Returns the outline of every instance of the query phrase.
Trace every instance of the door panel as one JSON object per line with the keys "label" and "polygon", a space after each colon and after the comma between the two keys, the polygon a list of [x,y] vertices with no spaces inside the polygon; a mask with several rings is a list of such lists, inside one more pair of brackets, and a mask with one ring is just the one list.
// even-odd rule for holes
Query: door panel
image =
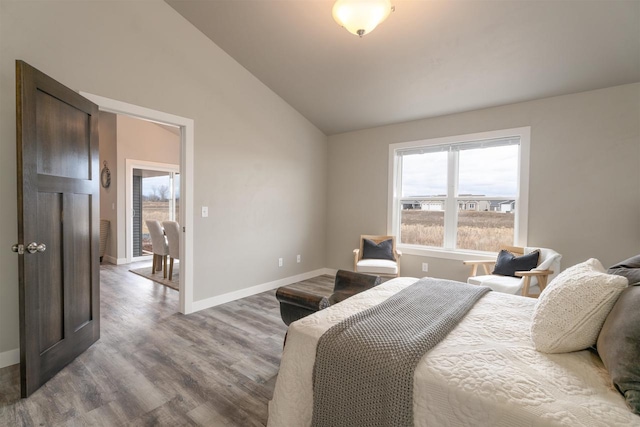
{"label": "door panel", "polygon": [[33,241],[43,250],[19,255],[21,394],[26,398],[99,338],[99,170],[98,147],[98,110],[96,105],[22,61],[16,61],[17,117],[18,219],[18,242],[26,247]]}
{"label": "door panel", "polygon": [[42,174],[80,179],[90,179],[90,150],[88,134],[89,130],[89,118],[86,113],[38,89],[36,108],[36,127],[38,158],[38,172]]}
{"label": "door panel", "polygon": [[62,238],[62,193],[38,193],[38,206],[40,211],[45,212],[38,223],[38,235],[43,242],[47,242],[47,251],[39,253],[37,259],[39,271],[47,271],[47,275],[39,275],[39,295],[40,301],[48,301],[40,307],[43,312],[39,319],[40,327],[40,354],[44,352],[64,338],[63,299],[63,284],[61,246]]}
{"label": "door panel", "polygon": [[91,257],[99,255],[91,253],[90,239],[91,233],[91,196],[82,194],[67,194],[68,205],[65,210],[73,226],[68,229],[69,235],[68,241],[73,242],[72,247],[68,248],[68,256],[73,256],[74,260],[69,294],[71,306],[74,308],[70,313],[71,330],[75,331],[91,320],[91,268]]}

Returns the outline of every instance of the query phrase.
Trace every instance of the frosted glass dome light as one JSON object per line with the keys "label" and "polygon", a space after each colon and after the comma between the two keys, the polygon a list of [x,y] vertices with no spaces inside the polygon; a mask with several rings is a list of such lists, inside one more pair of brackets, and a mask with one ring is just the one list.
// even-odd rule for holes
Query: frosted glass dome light
{"label": "frosted glass dome light", "polygon": [[394,8],[391,4],[391,0],[337,0],[333,7],[332,13],[335,21],[346,29],[351,33],[360,37],[370,32],[374,29],[387,18]]}

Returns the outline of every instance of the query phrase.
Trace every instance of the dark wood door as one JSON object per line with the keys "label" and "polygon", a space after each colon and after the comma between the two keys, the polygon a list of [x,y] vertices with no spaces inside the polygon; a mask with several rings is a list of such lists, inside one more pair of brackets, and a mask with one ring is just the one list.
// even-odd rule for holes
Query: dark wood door
{"label": "dark wood door", "polygon": [[19,274],[21,395],[26,398],[99,339],[99,195],[98,110],[96,105],[22,61],[16,61],[17,119],[18,229]]}

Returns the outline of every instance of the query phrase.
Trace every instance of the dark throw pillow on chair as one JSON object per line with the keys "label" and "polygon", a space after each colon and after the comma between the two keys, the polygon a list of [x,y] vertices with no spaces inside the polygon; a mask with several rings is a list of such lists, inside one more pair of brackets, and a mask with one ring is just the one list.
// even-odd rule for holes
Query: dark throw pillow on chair
{"label": "dark throw pillow on chair", "polygon": [[493,273],[491,273],[506,276],[511,276],[515,277],[515,271],[529,271],[537,267],[539,258],[539,251],[537,250],[525,255],[518,257],[506,250],[501,250],[498,255]]}
{"label": "dark throw pillow on chair", "polygon": [[392,239],[385,240],[377,244],[373,241],[369,239],[364,239],[363,246],[363,252],[362,259],[383,259],[388,260],[395,261],[393,250],[393,246]]}

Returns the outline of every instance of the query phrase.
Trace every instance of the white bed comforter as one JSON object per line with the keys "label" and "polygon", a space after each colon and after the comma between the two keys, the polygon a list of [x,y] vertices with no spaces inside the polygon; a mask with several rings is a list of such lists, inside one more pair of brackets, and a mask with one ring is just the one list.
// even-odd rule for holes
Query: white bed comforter
{"label": "white bed comforter", "polygon": [[[603,426],[640,426],[640,418],[627,408],[622,397],[610,384],[609,376],[598,356],[588,351],[553,355],[536,352],[530,340],[528,327],[536,300],[492,291],[481,299],[454,330],[447,337],[423,357],[416,368],[414,379],[414,422],[416,426]],[[268,427],[287,427],[310,426],[313,403],[312,377],[317,341],[327,329],[349,316],[381,302],[418,280],[414,278],[397,278],[291,324],[284,350],[273,398],[269,405]]]}

